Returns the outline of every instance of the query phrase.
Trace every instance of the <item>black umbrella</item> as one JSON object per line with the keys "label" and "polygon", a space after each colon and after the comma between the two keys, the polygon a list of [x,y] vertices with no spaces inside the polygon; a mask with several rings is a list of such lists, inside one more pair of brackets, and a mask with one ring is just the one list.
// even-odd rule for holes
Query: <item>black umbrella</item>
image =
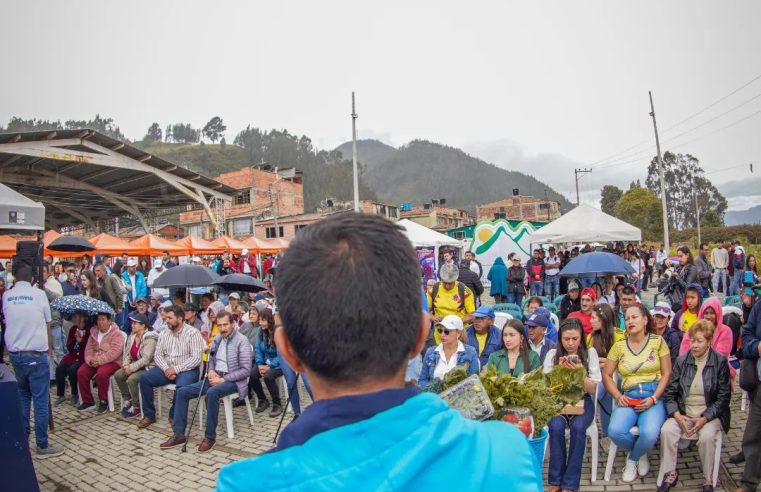
{"label": "black umbrella", "polygon": [[267,290],[267,286],[259,279],[245,274],[237,273],[232,273],[218,278],[213,284],[225,290],[232,291],[257,292]]}
{"label": "black umbrella", "polygon": [[220,277],[207,267],[201,265],[187,264],[183,264],[166,270],[154,280],[153,287],[165,288],[176,287],[202,287],[211,285]]}
{"label": "black umbrella", "polygon": [[74,236],[76,235],[68,236],[64,235],[57,238],[48,245],[47,249],[54,251],[67,252],[88,252],[93,251],[97,248],[88,240],[81,236]]}

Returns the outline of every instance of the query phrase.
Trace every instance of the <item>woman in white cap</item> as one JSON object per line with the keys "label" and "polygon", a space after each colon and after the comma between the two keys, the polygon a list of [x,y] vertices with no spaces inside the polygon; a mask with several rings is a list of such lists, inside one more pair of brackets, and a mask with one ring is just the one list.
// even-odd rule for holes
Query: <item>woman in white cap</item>
{"label": "woman in white cap", "polygon": [[661,301],[656,304],[651,312],[654,322],[654,333],[662,337],[669,349],[673,366],[679,354],[680,348],[684,334],[681,330],[678,330],[671,326],[674,314],[669,303],[665,301]]}
{"label": "woman in white cap", "polygon": [[165,271],[162,259],[156,259],[153,263],[153,267],[150,271],[147,278],[147,285],[150,289],[152,295],[162,295],[168,298],[169,294],[169,288],[164,288],[154,287],[154,283],[157,278]]}
{"label": "woman in white cap", "polygon": [[474,374],[481,370],[477,352],[472,346],[468,345],[462,320],[456,315],[448,315],[435,325],[436,332],[440,335],[442,342],[435,347],[430,347],[426,350],[418,382],[422,388],[427,387],[433,379],[443,379],[446,374],[457,366],[468,364],[468,374]]}

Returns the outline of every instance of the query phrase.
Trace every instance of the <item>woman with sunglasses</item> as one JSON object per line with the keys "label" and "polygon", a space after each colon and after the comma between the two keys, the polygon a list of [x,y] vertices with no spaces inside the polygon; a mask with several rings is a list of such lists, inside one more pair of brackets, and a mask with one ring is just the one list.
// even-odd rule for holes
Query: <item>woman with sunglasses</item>
{"label": "woman with sunglasses", "polygon": [[425,354],[418,382],[420,387],[425,388],[430,384],[433,379],[443,379],[446,374],[456,367],[468,364],[468,374],[476,374],[480,369],[480,364],[476,350],[468,344],[462,320],[456,315],[447,315],[435,327],[442,341],[438,346],[428,348]]}
{"label": "woman with sunglasses", "polygon": [[537,353],[529,348],[527,337],[525,333],[523,323],[519,320],[513,319],[508,321],[502,330],[502,338],[503,348],[492,353],[489,357],[487,364],[495,366],[498,373],[506,373],[515,377],[531,371],[542,365]]}
{"label": "woman with sunglasses", "polygon": [[[587,348],[582,324],[579,319],[569,318],[560,323],[557,348],[549,351],[544,361],[543,373],[550,373],[556,365],[572,369],[583,367],[585,371],[584,386],[584,413],[580,415],[559,415],[552,418],[548,423],[549,435],[550,457],[548,471],[549,491],[554,492],[579,490],[581,470],[586,444],[586,430],[594,419],[594,405],[593,397],[602,379],[598,355],[594,347]],[[570,443],[566,450],[566,429],[570,429]]]}

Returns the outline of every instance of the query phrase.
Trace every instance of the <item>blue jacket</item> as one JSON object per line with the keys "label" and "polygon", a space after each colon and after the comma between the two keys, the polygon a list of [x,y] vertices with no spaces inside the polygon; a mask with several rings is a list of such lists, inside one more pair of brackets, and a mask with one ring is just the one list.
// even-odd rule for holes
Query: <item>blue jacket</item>
{"label": "blue jacket", "polygon": [[[436,350],[437,347],[429,347],[425,354],[418,382],[423,389],[428,386],[433,378],[434,371],[440,359],[440,355]],[[476,374],[480,369],[480,365],[478,356],[476,350],[468,344],[463,344],[465,351],[457,353],[457,365],[459,366],[469,362],[468,375]]]}
{"label": "blue jacket", "polygon": [[491,296],[500,295],[506,296],[508,292],[507,277],[507,269],[502,258],[503,257],[497,257],[494,262],[487,275],[487,279],[491,282],[490,293]]}
{"label": "blue jacket", "polygon": [[761,340],[761,301],[756,301],[750,312],[748,319],[742,327],[742,350],[744,358],[754,360],[759,359],[758,347]]}
{"label": "blue jacket", "polygon": [[466,419],[433,394],[421,393],[363,420],[331,428],[315,435],[302,444],[235,462],[222,468],[218,476],[216,491],[223,492],[260,490],[297,492],[445,490],[502,490],[516,492],[536,492],[541,490],[541,478],[536,473],[537,463],[526,439],[515,426],[496,421],[480,422]]}
{"label": "blue jacket", "polygon": [[[502,339],[501,330],[493,325],[490,328],[484,349],[479,357],[480,367],[485,367],[490,354],[502,348]],[[471,325],[467,330],[468,345],[474,348],[478,354],[479,346],[476,337],[475,327]]]}
{"label": "blue jacket", "polygon": [[261,336],[259,336],[256,341],[255,350],[255,361],[256,365],[265,365],[269,359],[269,367],[274,369],[280,367],[279,355],[275,346],[270,344],[263,340]]}
{"label": "blue jacket", "polygon": [[[143,275],[140,271],[136,271],[135,276],[135,287],[136,287],[134,292],[130,290],[128,294],[128,298],[130,302],[135,302],[135,300],[141,297],[148,297],[148,290],[147,285],[145,279]],[[127,286],[131,287],[131,283],[128,272],[124,271],[122,274],[122,278],[125,282]]]}

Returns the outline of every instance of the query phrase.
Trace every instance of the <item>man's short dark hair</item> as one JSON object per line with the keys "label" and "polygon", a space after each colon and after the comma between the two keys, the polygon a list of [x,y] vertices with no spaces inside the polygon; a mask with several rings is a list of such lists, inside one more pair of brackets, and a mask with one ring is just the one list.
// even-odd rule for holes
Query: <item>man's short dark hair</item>
{"label": "man's short dark hair", "polygon": [[701,243],[700,242],[699,249],[707,248],[708,247],[707,243],[703,243],[705,242]]}
{"label": "man's short dark hair", "polygon": [[14,270],[13,274],[17,282],[18,281],[22,281],[31,282],[32,278],[32,269],[29,265],[22,261],[18,261],[13,264]]}
{"label": "man's short dark hair", "polygon": [[621,293],[621,295],[636,295],[634,288],[630,286],[625,286],[627,287],[624,287]]}
{"label": "man's short dark hair", "polygon": [[279,306],[286,335],[299,359],[318,375],[332,382],[347,383],[362,380],[388,378],[396,374],[405,365],[417,339],[422,312],[419,267],[416,254],[409,241],[398,226],[379,216],[351,212],[327,218],[301,230],[283,255],[275,282]]}
{"label": "man's short dark hair", "polygon": [[231,313],[226,311],[223,311],[218,314],[217,313],[216,319],[218,323],[220,321],[219,320],[223,318],[227,318],[230,323],[233,323],[233,318]]}
{"label": "man's short dark hair", "polygon": [[184,319],[184,312],[182,308],[182,307],[172,304],[172,305],[165,307],[164,310],[165,313],[172,312],[175,316],[176,317],[180,319]]}

